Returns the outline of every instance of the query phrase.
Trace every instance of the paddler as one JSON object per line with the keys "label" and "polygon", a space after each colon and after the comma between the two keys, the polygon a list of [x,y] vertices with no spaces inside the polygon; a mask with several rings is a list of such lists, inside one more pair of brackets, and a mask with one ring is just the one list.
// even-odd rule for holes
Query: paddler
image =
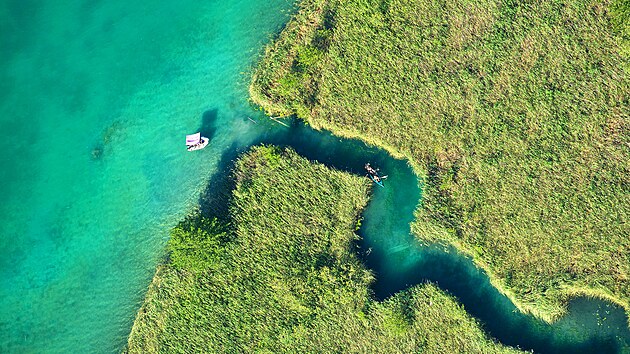
{"label": "paddler", "polygon": [[371,167],[370,163],[366,163],[365,168],[369,174],[374,175],[372,176],[377,176],[377,173],[375,169]]}

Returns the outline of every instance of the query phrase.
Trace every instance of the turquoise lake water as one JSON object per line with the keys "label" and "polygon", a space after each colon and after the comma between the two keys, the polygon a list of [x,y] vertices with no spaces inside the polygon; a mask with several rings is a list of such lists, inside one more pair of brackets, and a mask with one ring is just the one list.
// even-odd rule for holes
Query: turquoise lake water
{"label": "turquoise lake water", "polygon": [[0,352],[109,352],[121,349],[161,254],[171,226],[198,202],[198,196],[220,157],[220,153],[242,137],[231,130],[216,136],[212,147],[200,155],[185,152],[183,135],[195,132],[203,122],[203,112],[218,112],[215,123],[238,130],[237,118],[250,109],[247,102],[248,71],[268,39],[282,28],[294,6],[292,0],[196,1],[187,0],[146,2],[110,1],[16,1],[0,2],[0,194]]}
{"label": "turquoise lake water", "polygon": [[[467,310],[481,321],[490,335],[505,343],[545,352],[618,350],[630,342],[624,314],[608,303],[576,299],[570,315],[551,327],[514,311],[514,306],[497,292],[467,258],[433,247],[420,247],[409,234],[409,223],[420,196],[417,180],[404,161],[391,160],[383,151],[314,131],[295,122],[288,129],[266,120],[247,103],[249,72],[264,44],[279,31],[294,9],[292,0],[257,1],[243,0],[196,2],[188,0],[138,4],[116,1],[3,1],[0,10],[0,197],[0,352],[116,352],[123,348],[134,317],[163,251],[169,229],[202,199],[202,208],[221,209],[213,199],[222,187],[220,173],[238,153],[254,143],[267,142],[293,146],[300,154],[341,169],[361,174],[364,161],[369,159],[391,175],[386,188],[376,189],[361,232],[364,237],[360,251],[379,278],[373,290],[380,299],[421,281],[434,281],[460,299]],[[197,153],[186,153],[183,135],[200,130],[212,139],[209,147]]]}

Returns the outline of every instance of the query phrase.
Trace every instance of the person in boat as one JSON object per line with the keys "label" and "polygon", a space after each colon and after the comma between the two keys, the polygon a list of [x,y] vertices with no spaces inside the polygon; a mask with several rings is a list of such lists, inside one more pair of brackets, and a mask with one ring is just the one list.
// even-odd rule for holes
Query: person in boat
{"label": "person in boat", "polygon": [[373,176],[377,176],[377,171],[372,167],[371,167],[370,163],[366,163],[365,168],[369,174]]}

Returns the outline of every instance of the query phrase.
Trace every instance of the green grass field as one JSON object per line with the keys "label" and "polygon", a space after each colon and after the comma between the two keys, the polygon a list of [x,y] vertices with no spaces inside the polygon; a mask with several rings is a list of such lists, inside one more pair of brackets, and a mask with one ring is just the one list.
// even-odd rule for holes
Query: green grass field
{"label": "green grass field", "polygon": [[[370,286],[373,276],[358,259],[353,244],[361,210],[367,204],[370,184],[369,180],[311,163],[294,152],[273,147],[256,147],[239,160],[235,169],[236,185],[230,207],[230,221],[211,220],[194,214],[174,229],[168,246],[169,258],[159,267],[134,324],[128,343],[128,353],[158,352],[181,353],[201,352],[250,353],[328,353],[351,352],[411,353],[488,353],[513,351],[487,339],[479,326],[452,297],[430,284],[418,285],[383,302],[372,300]],[[314,174],[326,180],[327,184],[317,183]]]}
{"label": "green grass field", "polygon": [[514,300],[520,309],[550,321],[564,313],[567,299],[579,294],[606,298],[624,306],[630,314],[630,79],[630,3],[626,1],[539,1],[317,0],[303,0],[301,8],[276,41],[267,47],[262,63],[256,68],[250,91],[252,100],[272,115],[296,114],[316,128],[324,128],[345,137],[357,137],[407,158],[424,181],[423,199],[412,230],[423,241],[451,243],[470,255],[489,273],[494,284]]}

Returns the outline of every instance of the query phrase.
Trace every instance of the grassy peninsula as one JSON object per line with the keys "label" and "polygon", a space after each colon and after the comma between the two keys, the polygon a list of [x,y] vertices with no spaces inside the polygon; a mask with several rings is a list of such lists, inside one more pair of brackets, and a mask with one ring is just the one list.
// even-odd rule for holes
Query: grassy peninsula
{"label": "grassy peninsula", "polygon": [[175,353],[208,352],[246,353],[257,352],[292,353],[375,352],[398,353],[512,352],[512,350],[488,340],[477,324],[455,300],[431,284],[420,285],[403,292],[382,303],[372,300],[370,286],[374,276],[359,261],[353,248],[360,211],[367,203],[370,183],[367,179],[332,170],[304,159],[291,150],[265,146],[255,148],[240,158],[235,169],[236,185],[230,205],[230,220],[207,219],[195,213],[173,230],[168,246],[169,256],[165,263],[159,267],[134,324],[128,343],[128,353],[165,352]]}
{"label": "grassy peninsula", "polygon": [[492,282],[523,310],[550,321],[563,314],[568,298],[580,294],[605,298],[621,304],[630,315],[630,182],[630,4],[624,0],[467,1],[389,0],[302,0],[301,8],[274,43],[268,46],[250,87],[251,98],[271,115],[296,114],[316,128],[323,128],[347,137],[357,137],[408,159],[425,182],[424,198],[412,230],[423,241],[451,243],[468,254],[491,275]]}

